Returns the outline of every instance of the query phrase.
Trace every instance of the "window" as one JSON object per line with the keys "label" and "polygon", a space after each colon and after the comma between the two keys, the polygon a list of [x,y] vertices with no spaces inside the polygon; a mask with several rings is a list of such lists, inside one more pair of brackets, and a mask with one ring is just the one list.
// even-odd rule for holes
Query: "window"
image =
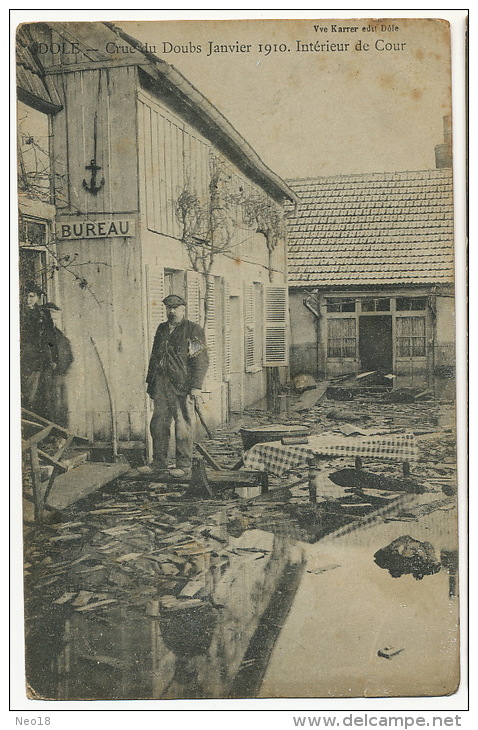
{"label": "window", "polygon": [[426,308],[426,297],[400,297],[396,299],[396,311],[424,311]]}
{"label": "window", "polygon": [[373,312],[377,311],[381,312],[386,311],[390,311],[390,298],[375,298],[371,299],[361,299],[361,308],[362,312]]}
{"label": "window", "polygon": [[176,294],[184,298],[186,297],[184,276],[184,272],[180,270],[169,269],[165,268],[164,271],[164,296],[167,296],[171,294]]}
{"label": "window", "polygon": [[48,264],[47,259],[47,251],[45,247],[48,242],[48,222],[44,220],[30,218],[20,215],[19,222],[19,266],[20,282],[22,287],[28,281],[35,281],[46,293],[48,290],[49,279],[51,279],[53,270]]}
{"label": "window", "polygon": [[47,245],[47,222],[43,221],[26,218],[22,216],[20,219],[20,229],[19,233],[20,245],[43,246]]}
{"label": "window", "polygon": [[349,318],[330,318],[327,322],[327,330],[328,334],[327,345],[327,353],[328,357],[345,358],[356,358],[356,323],[355,319]]}
{"label": "window", "polygon": [[355,304],[355,299],[351,298],[326,298],[326,303],[327,313],[340,312],[355,312],[356,307]]}
{"label": "window", "polygon": [[397,357],[424,357],[426,354],[425,321],[425,317],[397,317],[396,321],[397,341]]}

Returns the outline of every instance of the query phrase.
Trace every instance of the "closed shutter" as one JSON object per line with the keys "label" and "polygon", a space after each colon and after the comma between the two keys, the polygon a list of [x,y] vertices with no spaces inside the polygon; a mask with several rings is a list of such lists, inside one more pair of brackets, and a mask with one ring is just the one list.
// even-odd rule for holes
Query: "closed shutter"
{"label": "closed shutter", "polygon": [[287,290],[286,286],[267,285],[264,290],[265,296],[265,350],[264,357],[266,366],[286,366],[288,363],[288,347],[287,328],[288,324],[287,307]]}
{"label": "closed shutter", "polygon": [[231,319],[230,286],[229,282],[224,281],[223,292],[223,308],[224,312],[223,321],[224,360],[224,373],[226,381],[230,379],[231,371],[231,335],[230,337]]}
{"label": "closed shutter", "polygon": [[244,343],[245,351],[245,368],[246,372],[253,370],[256,364],[255,311],[255,293],[253,284],[244,283],[244,331],[245,339]]}
{"label": "closed shutter", "polygon": [[187,306],[186,315],[189,320],[193,322],[199,323],[201,322],[200,309],[200,274],[195,271],[185,271],[186,287],[186,292]]}
{"label": "closed shutter", "polygon": [[218,377],[217,349],[216,334],[216,308],[215,285],[215,276],[208,276],[207,310],[207,314],[205,328],[206,343],[208,348],[209,360],[208,378],[217,381]]}
{"label": "closed shutter", "polygon": [[151,349],[156,331],[159,324],[165,320],[166,316],[163,302],[164,294],[164,273],[162,268],[146,265],[146,272],[147,307],[148,311],[148,331],[149,349]]}

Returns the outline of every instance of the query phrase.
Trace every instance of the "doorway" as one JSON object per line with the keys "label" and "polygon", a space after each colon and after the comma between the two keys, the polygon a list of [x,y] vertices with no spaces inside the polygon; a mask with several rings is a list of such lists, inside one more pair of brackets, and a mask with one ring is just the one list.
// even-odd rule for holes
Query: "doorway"
{"label": "doorway", "polygon": [[392,341],[392,319],[391,315],[377,316],[364,315],[359,317],[359,353],[361,368],[362,371],[367,371],[380,370],[388,373],[392,371],[393,364]]}

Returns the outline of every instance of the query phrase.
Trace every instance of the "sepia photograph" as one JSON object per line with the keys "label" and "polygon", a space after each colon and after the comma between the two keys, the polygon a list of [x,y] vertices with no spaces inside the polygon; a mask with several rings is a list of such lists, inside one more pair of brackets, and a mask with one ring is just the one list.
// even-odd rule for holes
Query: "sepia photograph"
{"label": "sepia photograph", "polygon": [[457,330],[457,262],[462,261],[466,241],[455,220],[465,177],[454,158],[455,134],[464,135],[453,114],[453,33],[446,17],[357,17],[158,20],[101,18],[57,19],[46,12],[13,25],[16,78],[16,210],[12,248],[18,304],[19,425],[21,432],[18,481],[11,488],[22,495],[18,529],[23,557],[23,596],[18,613],[24,645],[23,707],[97,701],[342,699],[432,699],[438,704],[463,690],[463,561],[460,551],[467,490],[457,455],[464,384],[456,363],[464,333]]}

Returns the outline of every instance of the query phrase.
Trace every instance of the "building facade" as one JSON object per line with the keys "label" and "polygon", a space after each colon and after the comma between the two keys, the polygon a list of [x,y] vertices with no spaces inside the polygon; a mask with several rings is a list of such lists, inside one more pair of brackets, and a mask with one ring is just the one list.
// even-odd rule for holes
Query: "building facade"
{"label": "building facade", "polygon": [[[188,317],[204,325],[211,363],[204,388],[204,409],[212,425],[265,397],[269,383],[284,380],[288,362],[287,254],[282,221],[283,203],[297,200],[292,190],[260,160],[256,153],[207,99],[176,70],[134,39],[109,23],[41,23],[21,27],[16,35],[29,64],[35,68],[45,95],[56,104],[46,110],[49,207],[45,214],[46,238],[36,250],[45,260],[28,271],[38,279],[40,268],[47,294],[61,309],[63,330],[71,343],[74,361],[68,375],[69,427],[99,444],[115,440],[121,450],[147,445],[150,404],[144,382],[151,345],[157,325],[164,319],[162,300],[171,291],[184,296]],[[32,186],[26,183],[23,198],[33,199]],[[24,94],[28,114],[34,110],[31,97]],[[19,88],[25,85],[26,70],[19,70]],[[26,208],[21,204],[21,219],[26,221]],[[19,155],[20,168],[26,154]]]}
{"label": "building facade", "polygon": [[307,372],[323,379],[377,370],[390,375],[395,386],[430,387],[439,380],[452,389],[455,358],[452,170],[444,167],[437,170],[357,175],[290,181],[290,185],[302,201],[298,212],[289,218],[289,265],[292,344],[291,349],[291,375]]}

